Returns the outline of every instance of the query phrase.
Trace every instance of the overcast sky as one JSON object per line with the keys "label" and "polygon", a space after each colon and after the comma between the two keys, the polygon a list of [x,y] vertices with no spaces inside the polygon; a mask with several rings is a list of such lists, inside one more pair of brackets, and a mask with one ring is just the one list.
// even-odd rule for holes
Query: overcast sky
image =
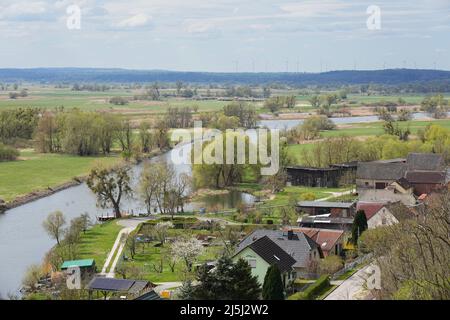
{"label": "overcast sky", "polygon": [[[303,0],[299,1],[269,0],[72,0],[27,0],[0,0],[0,67],[114,67],[140,69],[160,69],[202,71],[246,71],[250,72],[295,71],[315,72],[344,69],[374,69],[402,67],[415,68],[435,68],[450,70],[450,0],[380,0],[376,1],[354,0]],[[76,3],[81,10],[81,29],[71,29],[67,28],[67,8]],[[367,26],[368,6],[377,5],[381,11],[381,28],[377,29],[376,16],[370,21],[371,31]]]}

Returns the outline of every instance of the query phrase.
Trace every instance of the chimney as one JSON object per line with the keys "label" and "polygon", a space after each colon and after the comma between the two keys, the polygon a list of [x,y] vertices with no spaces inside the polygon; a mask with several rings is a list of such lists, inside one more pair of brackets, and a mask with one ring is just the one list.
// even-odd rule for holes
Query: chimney
{"label": "chimney", "polygon": [[289,230],[288,231],[288,240],[292,240],[293,238],[294,233],[292,229],[291,229]]}

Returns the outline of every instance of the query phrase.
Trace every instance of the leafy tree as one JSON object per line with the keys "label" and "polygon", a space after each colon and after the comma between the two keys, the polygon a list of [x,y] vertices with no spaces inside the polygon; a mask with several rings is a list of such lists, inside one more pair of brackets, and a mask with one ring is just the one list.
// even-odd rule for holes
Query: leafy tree
{"label": "leafy tree", "polygon": [[252,128],[256,127],[258,119],[255,107],[249,105],[242,102],[234,102],[224,107],[224,114],[229,117],[233,116],[239,118],[239,125],[244,128]]}
{"label": "leafy tree", "polygon": [[313,95],[309,100],[310,103],[313,108],[318,108],[320,105],[320,97],[317,95]]}
{"label": "leafy tree", "polygon": [[211,270],[205,265],[201,266],[197,274],[197,280],[200,284],[195,287],[193,298],[201,300],[255,300],[259,298],[261,290],[257,278],[251,275],[251,269],[247,262],[243,260],[235,263],[228,256],[222,256],[218,261],[215,269]]}
{"label": "leafy tree", "polygon": [[360,210],[356,213],[352,227],[352,242],[356,245],[358,242],[358,240],[362,233],[368,228],[367,219],[364,210]]}
{"label": "leafy tree", "polygon": [[182,300],[193,300],[194,298],[195,288],[193,285],[191,280],[187,280],[183,282],[181,287],[179,289],[177,297]]}
{"label": "leafy tree", "polygon": [[421,106],[422,110],[426,112],[431,114],[434,118],[444,118],[446,113],[447,112],[449,107],[448,106],[449,104],[442,94],[427,97],[422,101]]}
{"label": "leafy tree", "polygon": [[121,218],[120,203],[123,197],[129,195],[132,191],[130,184],[129,168],[125,167],[112,168],[100,167],[93,168],[87,179],[87,185],[96,196],[97,198],[97,203],[103,208],[110,206],[112,206],[116,218]]}
{"label": "leafy tree", "polygon": [[133,138],[131,123],[129,120],[123,120],[119,126],[118,130],[117,131],[117,138],[121,146],[123,152],[131,152],[132,150]]}
{"label": "leafy tree", "polygon": [[153,147],[154,142],[154,138],[151,132],[150,131],[150,126],[147,122],[142,122],[139,127],[139,138],[141,150],[142,152],[146,153],[150,152]]}
{"label": "leafy tree", "polygon": [[262,298],[265,300],[284,300],[284,288],[281,273],[277,265],[273,263],[268,269],[265,276],[262,291]]}
{"label": "leafy tree", "polygon": [[64,233],[63,225],[64,226],[66,222],[63,212],[57,211],[54,212],[49,214],[45,221],[43,222],[43,226],[46,231],[50,236],[56,240],[58,245],[60,245],[60,240],[61,240]]}
{"label": "leafy tree", "polygon": [[[248,136],[242,136],[236,132],[228,132],[221,135],[222,141],[222,146],[220,146],[220,137],[209,142],[205,142],[203,145],[203,157],[207,156],[215,157],[215,149],[223,147],[222,159],[219,158],[221,163],[205,164],[207,163],[197,164],[193,164],[193,171],[194,183],[196,187],[210,187],[219,188],[229,186],[242,181],[245,172],[246,173],[258,177],[259,173],[259,164],[248,164],[248,154],[250,146],[250,142]],[[229,165],[226,160],[227,148],[227,138],[231,135],[234,141],[237,139],[244,139],[246,164],[238,164],[238,157],[237,148],[234,148],[234,159]],[[197,156],[201,156],[199,155],[192,155],[192,157]]]}
{"label": "leafy tree", "polygon": [[169,221],[165,222],[160,222],[155,225],[153,229],[153,233],[154,233],[156,238],[157,238],[163,246],[165,242],[168,232],[169,229],[174,227],[173,223]]}

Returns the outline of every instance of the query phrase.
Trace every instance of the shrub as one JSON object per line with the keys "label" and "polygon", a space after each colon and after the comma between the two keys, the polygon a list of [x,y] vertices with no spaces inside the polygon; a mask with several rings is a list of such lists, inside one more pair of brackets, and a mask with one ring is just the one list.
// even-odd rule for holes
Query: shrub
{"label": "shrub", "polygon": [[321,274],[332,274],[338,271],[343,268],[344,264],[342,258],[338,256],[334,255],[330,255],[320,261],[319,265],[319,269]]}
{"label": "shrub", "polygon": [[306,289],[304,291],[296,293],[292,295],[287,299],[289,300],[313,300],[319,295],[327,288],[330,286],[330,282],[329,277],[328,275],[323,275],[318,279]]}
{"label": "shrub", "polygon": [[15,148],[8,146],[4,145],[0,143],[0,162],[3,161],[11,161],[16,160],[19,155],[19,153]]}
{"label": "shrub", "polygon": [[306,193],[301,194],[300,199],[303,201],[312,201],[316,200],[316,196],[315,194],[310,192],[306,192]]}
{"label": "shrub", "polygon": [[119,97],[114,97],[109,100],[110,103],[116,105],[124,105],[128,104],[128,100],[122,97],[121,97],[117,96]]}

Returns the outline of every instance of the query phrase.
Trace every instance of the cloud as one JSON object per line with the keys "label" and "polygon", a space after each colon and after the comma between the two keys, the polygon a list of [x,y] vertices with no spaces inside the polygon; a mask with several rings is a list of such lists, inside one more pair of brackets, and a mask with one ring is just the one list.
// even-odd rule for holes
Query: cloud
{"label": "cloud", "polygon": [[46,2],[40,1],[38,2],[17,2],[3,8],[0,8],[0,18],[7,20],[14,20],[27,19],[45,14],[48,10]]}
{"label": "cloud", "polygon": [[152,19],[152,17],[142,13],[140,13],[121,21],[117,24],[118,27],[133,28],[145,26],[149,24]]}
{"label": "cloud", "polygon": [[336,16],[338,12],[351,6],[351,4],[332,0],[324,1],[309,0],[307,1],[292,3],[285,4],[280,6],[281,10],[285,12],[294,16],[301,17],[316,17],[332,15]]}

